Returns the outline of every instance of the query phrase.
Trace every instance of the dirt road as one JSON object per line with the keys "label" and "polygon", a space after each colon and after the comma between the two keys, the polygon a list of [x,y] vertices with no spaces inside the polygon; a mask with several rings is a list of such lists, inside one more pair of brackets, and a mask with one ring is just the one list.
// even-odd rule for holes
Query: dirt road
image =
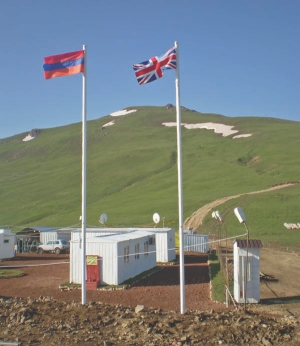
{"label": "dirt road", "polygon": [[218,199],[212,202],[207,204],[196,211],[189,217],[185,220],[184,225],[184,229],[186,229],[191,228],[196,230],[202,223],[207,214],[212,210],[222,204],[232,199],[234,199],[244,195],[249,195],[256,194],[273,191],[275,190],[287,188],[297,184],[298,183],[287,183],[285,184],[277,185],[268,189],[256,191],[251,192],[243,194],[238,194],[233,196],[229,196]]}

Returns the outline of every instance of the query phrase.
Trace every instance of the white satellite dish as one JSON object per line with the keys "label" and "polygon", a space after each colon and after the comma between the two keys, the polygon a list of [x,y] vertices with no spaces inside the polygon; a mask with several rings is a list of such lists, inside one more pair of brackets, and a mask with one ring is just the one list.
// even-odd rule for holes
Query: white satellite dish
{"label": "white satellite dish", "polygon": [[234,212],[240,223],[242,223],[246,222],[246,218],[244,214],[243,209],[239,207],[238,207],[234,209]]}
{"label": "white satellite dish", "polygon": [[222,223],[223,219],[219,211],[216,211],[215,214],[217,219],[218,217],[219,221],[221,221]]}
{"label": "white satellite dish", "polygon": [[107,215],[108,214],[104,213],[102,214],[101,214],[99,222],[102,224],[106,224],[105,223],[107,220]]}
{"label": "white satellite dish", "polygon": [[160,221],[160,217],[158,213],[154,213],[153,216],[153,220],[157,225]]}

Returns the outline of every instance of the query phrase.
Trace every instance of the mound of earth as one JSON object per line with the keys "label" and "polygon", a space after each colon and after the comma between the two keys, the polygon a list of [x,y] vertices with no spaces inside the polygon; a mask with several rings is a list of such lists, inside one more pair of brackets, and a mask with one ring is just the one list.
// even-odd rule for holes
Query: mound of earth
{"label": "mound of earth", "polygon": [[0,300],[0,339],[10,341],[10,345],[103,345],[129,345],[133,346],[148,345],[261,345],[269,346],[274,345],[300,345],[299,320],[293,317],[284,317],[280,318],[240,311],[225,311],[221,312],[207,311],[194,311],[183,314],[173,311],[164,311],[160,309],[147,309],[140,305],[134,309],[118,304],[114,306],[100,302],[90,302],[84,306],[78,303],[41,296],[37,299],[30,298],[24,299],[17,298]]}

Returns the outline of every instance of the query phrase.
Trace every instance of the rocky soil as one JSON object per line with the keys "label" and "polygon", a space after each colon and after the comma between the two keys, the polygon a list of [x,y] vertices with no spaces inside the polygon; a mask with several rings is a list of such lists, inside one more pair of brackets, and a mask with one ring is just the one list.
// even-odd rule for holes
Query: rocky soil
{"label": "rocky soil", "polygon": [[20,298],[0,299],[0,344],[4,340],[10,341],[9,345],[107,345],[208,345],[300,345],[300,320],[292,316],[278,317],[252,313],[248,311],[225,311],[221,312],[207,311],[195,311],[184,314],[173,311],[164,311],[160,309],[147,309],[140,304],[134,309],[119,304],[114,306],[100,302],[90,302],[85,305],[75,302],[64,301],[42,296],[37,299],[30,298],[24,299]]}

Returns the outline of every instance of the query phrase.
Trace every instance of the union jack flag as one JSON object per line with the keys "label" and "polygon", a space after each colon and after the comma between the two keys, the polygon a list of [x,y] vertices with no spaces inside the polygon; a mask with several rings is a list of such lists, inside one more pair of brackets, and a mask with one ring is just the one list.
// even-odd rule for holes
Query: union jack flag
{"label": "union jack flag", "polygon": [[161,56],[155,56],[148,60],[141,63],[132,65],[139,85],[148,83],[153,81],[163,76],[163,71],[169,69],[176,69],[176,50],[173,46],[168,52]]}

